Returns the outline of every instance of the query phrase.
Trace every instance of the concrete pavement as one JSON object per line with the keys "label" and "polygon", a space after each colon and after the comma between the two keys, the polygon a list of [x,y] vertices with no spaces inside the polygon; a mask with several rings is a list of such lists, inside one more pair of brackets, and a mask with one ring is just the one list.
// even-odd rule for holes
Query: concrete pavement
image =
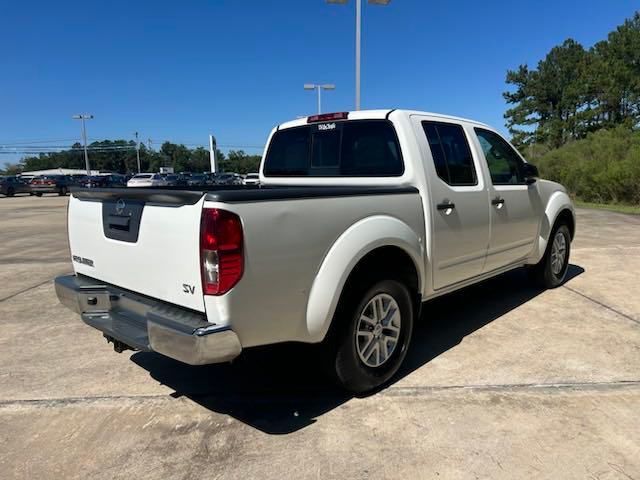
{"label": "concrete pavement", "polygon": [[65,226],[65,198],[52,197],[0,197],[0,478],[380,478],[557,478],[640,479],[640,303],[637,274],[640,269],[640,217],[602,211],[580,210],[569,281],[557,290],[541,292],[531,287],[520,270],[429,303],[415,334],[407,364],[393,384],[375,395],[354,399],[332,388],[315,369],[312,350],[293,346],[254,350],[232,365],[189,367],[151,353],[115,354],[101,337],[57,302],[50,280],[70,269]]}

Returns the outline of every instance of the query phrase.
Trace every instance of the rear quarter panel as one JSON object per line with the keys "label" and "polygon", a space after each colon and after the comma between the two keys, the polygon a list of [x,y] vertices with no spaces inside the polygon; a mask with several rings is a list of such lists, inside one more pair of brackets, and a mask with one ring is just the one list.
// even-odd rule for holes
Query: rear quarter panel
{"label": "rear quarter panel", "polygon": [[[358,248],[351,247],[355,256],[334,256],[345,264],[336,267],[342,272],[337,280],[320,286],[315,301],[320,307],[325,306],[327,310],[311,319],[308,315],[308,305],[314,282],[328,253],[345,232],[357,224],[368,224],[367,219],[383,218],[401,225],[403,229],[413,232],[418,246],[424,237],[424,220],[419,193],[410,194],[302,199],[226,204],[206,202],[205,207],[226,209],[234,212],[242,218],[245,240],[245,270],[242,279],[230,292],[220,297],[210,296],[204,297],[209,321],[231,326],[238,335],[244,347],[288,341],[316,342],[321,341],[332,315],[343,281],[350,272],[356,258],[366,254],[368,248],[374,248],[390,234],[371,228],[367,241],[361,235],[357,237]],[[414,257],[420,257],[422,252],[412,252]]]}

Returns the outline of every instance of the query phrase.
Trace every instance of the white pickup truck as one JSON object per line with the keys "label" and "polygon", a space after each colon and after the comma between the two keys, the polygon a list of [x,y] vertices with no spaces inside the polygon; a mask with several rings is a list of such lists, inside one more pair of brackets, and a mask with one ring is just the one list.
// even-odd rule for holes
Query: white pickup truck
{"label": "white pickup truck", "polygon": [[118,352],[128,348],[156,352],[192,365],[227,362],[241,354],[243,348],[286,342],[322,343],[339,382],[350,391],[363,392],[380,387],[392,377],[404,359],[423,302],[524,265],[545,288],[561,285],[567,272],[570,245],[576,229],[572,202],[562,185],[538,179],[537,170],[492,128],[473,121],[416,111],[376,110],[318,115],[281,124],[272,131],[260,167],[260,187],[78,189],[71,193],[68,210],[68,235],[75,275],[56,278],[55,287],[60,301],[105,335]]}

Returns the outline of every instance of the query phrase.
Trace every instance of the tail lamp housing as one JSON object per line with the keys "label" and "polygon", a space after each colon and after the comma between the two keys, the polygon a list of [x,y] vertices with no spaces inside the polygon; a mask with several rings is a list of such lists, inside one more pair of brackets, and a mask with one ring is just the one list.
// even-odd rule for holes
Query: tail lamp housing
{"label": "tail lamp housing", "polygon": [[200,250],[202,281],[202,290],[205,295],[223,295],[233,288],[241,278],[244,269],[243,234],[241,221],[238,215],[225,210],[208,208],[203,208],[201,216],[200,239]]}

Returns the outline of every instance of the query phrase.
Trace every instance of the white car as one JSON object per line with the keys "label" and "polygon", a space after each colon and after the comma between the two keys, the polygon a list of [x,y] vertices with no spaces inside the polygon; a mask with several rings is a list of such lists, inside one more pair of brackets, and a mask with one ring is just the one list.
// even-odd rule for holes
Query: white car
{"label": "white car", "polygon": [[248,173],[244,179],[243,181],[244,185],[258,185],[260,184],[259,173]]}
{"label": "white car", "polygon": [[272,131],[260,167],[261,188],[156,190],[114,189],[73,191],[68,208],[69,243],[75,274],[55,279],[58,298],[91,326],[101,331],[117,350],[131,349],[153,351],[192,365],[231,361],[248,347],[288,342],[319,344],[324,350],[323,358],[346,390],[367,392],[388,382],[403,362],[424,302],[513,269],[526,267],[539,284],[550,289],[562,284],[568,271],[570,247],[575,231],[574,207],[563,186],[538,178],[538,172],[494,129],[479,122],[418,111],[374,110],[318,115],[281,124]]}
{"label": "white car", "polygon": [[155,173],[141,173],[132,177],[127,183],[127,187],[151,187],[166,186],[167,184],[166,180],[159,174]]}

